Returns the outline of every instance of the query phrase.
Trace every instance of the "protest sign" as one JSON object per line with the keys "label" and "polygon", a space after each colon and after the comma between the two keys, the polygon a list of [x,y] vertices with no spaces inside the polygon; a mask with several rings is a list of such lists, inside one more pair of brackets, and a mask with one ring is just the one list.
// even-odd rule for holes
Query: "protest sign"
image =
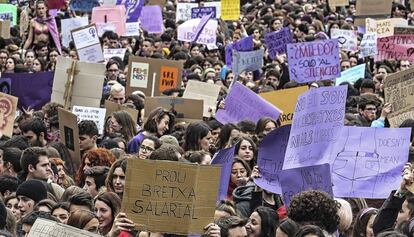
{"label": "protest sign", "polygon": [[61,108],[58,108],[59,129],[60,133],[61,141],[68,149],[71,155],[71,161],[66,161],[66,166],[74,171],[78,170],[81,162],[79,142],[79,133],[77,120],[77,116],[69,111]]}
{"label": "protest sign", "polygon": [[113,57],[118,57],[122,60],[124,60],[125,54],[127,49],[125,48],[104,48],[103,50],[103,54],[105,62],[107,62]]}
{"label": "protest sign", "polygon": [[100,102],[102,95],[102,91],[104,78],[103,76],[106,69],[104,64],[99,64],[76,61],[58,56],[55,72],[51,101],[65,105],[65,108],[69,108],[73,105],[92,107],[100,107]]}
{"label": "protest sign", "polygon": [[334,185],[334,194],[338,197],[369,198],[387,198],[392,189],[399,186],[401,182],[401,172],[407,161],[410,143],[410,128],[368,128],[362,127],[344,126],[337,141],[330,144],[333,148],[330,156],[331,158],[332,180]]}
{"label": "protest sign", "polygon": [[144,5],[145,0],[117,0],[116,3],[116,5],[121,5],[125,6],[126,16],[126,22],[130,23],[131,22],[137,22],[139,18],[141,13],[142,13],[142,9]]}
{"label": "protest sign", "polygon": [[375,61],[388,60],[392,59],[397,60],[409,60],[410,62],[414,62],[414,35],[395,35],[391,36],[385,37],[377,39],[378,53],[375,57]]}
{"label": "protest sign", "polygon": [[333,7],[344,6],[348,6],[349,4],[349,0],[330,0],[328,1],[330,6]]}
{"label": "protest sign", "polygon": [[97,7],[101,4],[99,4],[99,0],[71,0],[70,3],[70,8],[72,11],[87,12],[92,12],[93,7]]}
{"label": "protest sign", "polygon": [[283,162],[289,137],[291,126],[287,125],[282,127],[281,127],[274,130],[264,137],[259,146],[257,164],[259,168],[261,177],[254,179],[255,184],[263,189],[268,191],[272,193],[282,194],[282,190],[280,184],[278,174],[282,170]]}
{"label": "protest sign", "polygon": [[374,56],[378,53],[377,48],[377,34],[375,33],[365,33],[360,44],[360,57],[364,58],[362,57]]}
{"label": "protest sign", "polygon": [[360,0],[356,2],[356,8],[355,21],[356,25],[364,25],[365,23],[365,19],[367,18],[382,19],[386,18],[391,15],[392,0],[384,0],[380,1],[376,0]]}
{"label": "protest sign", "polygon": [[72,41],[71,32],[73,30],[77,28],[83,27],[88,25],[88,17],[79,17],[75,18],[61,19],[62,35],[62,45],[65,47],[69,47],[69,43]]}
{"label": "protest sign", "polygon": [[111,116],[113,112],[121,111],[125,111],[132,117],[133,121],[138,121],[138,115],[139,111],[132,108],[127,107],[127,106],[112,102],[113,101],[106,100],[105,103],[105,107],[106,111],[105,118],[106,119],[110,116]]}
{"label": "protest sign", "polygon": [[221,0],[221,16],[222,20],[227,21],[235,21],[239,20],[240,14],[240,0]]}
{"label": "protest sign", "polygon": [[106,109],[90,107],[80,106],[73,106],[72,113],[76,115],[78,117],[78,121],[88,120],[92,120],[97,125],[99,132],[99,134],[103,134],[104,132],[105,117]]}
{"label": "protest sign", "polygon": [[233,49],[232,60],[232,66],[233,72],[236,76],[243,72],[247,70],[250,71],[261,70],[263,63],[264,49],[260,49],[258,50],[247,52],[241,52],[234,50]]}
{"label": "protest sign", "polygon": [[333,196],[330,168],[330,164],[323,164],[321,165],[317,165],[297,168],[285,170],[280,171],[280,178],[281,187],[283,194],[284,204],[288,206],[293,196],[303,191],[312,190],[318,190],[323,191]]}
{"label": "protest sign", "polygon": [[[167,110],[174,113],[176,120],[192,121],[195,120],[202,120],[203,116],[203,100],[199,100],[184,98],[174,97],[160,96],[155,97],[147,97],[145,100],[145,111],[149,112],[159,107],[162,107]],[[150,113],[146,113],[145,116],[146,116]]]}
{"label": "protest sign", "polygon": [[366,64],[362,64],[353,67],[342,72],[341,73],[341,77],[336,79],[335,85],[339,85],[343,82],[348,82],[352,84],[354,84],[358,79],[365,78],[365,76]]}
{"label": "protest sign", "polygon": [[126,23],[125,26],[125,32],[123,36],[128,36],[126,37],[135,36],[139,36],[140,34],[140,29],[139,22],[132,23],[132,22],[130,23]]}
{"label": "protest sign", "polygon": [[17,23],[17,8],[15,5],[11,4],[0,4],[0,20],[8,20],[12,22],[12,26],[16,25]]}
{"label": "protest sign", "polygon": [[182,97],[185,98],[203,100],[203,117],[210,117],[211,113],[210,114],[209,110],[215,111],[218,96],[221,89],[221,86],[213,84],[210,84],[193,80],[189,80],[187,84],[186,88]]}
{"label": "protest sign", "polygon": [[366,27],[366,32],[369,33],[377,33],[377,37],[380,38],[394,35],[394,28],[397,26],[408,26],[408,22],[406,19],[400,18],[393,18],[381,20],[377,20],[369,18],[367,18],[365,23]]}
{"label": "protest sign", "polygon": [[81,229],[77,228],[67,225],[54,221],[41,218],[37,218],[30,230],[27,237],[61,237],[65,236],[88,237],[99,237],[100,235]]}
{"label": "protest sign", "polygon": [[[202,20],[198,18],[196,19],[191,19],[185,22],[178,26],[177,33],[178,40],[184,41],[187,42],[193,42],[196,36],[197,31],[196,33],[197,27],[201,21]],[[216,33],[218,24],[217,20],[210,19],[206,24],[199,34],[198,39],[197,37],[196,43],[207,45],[211,45],[209,44],[215,45],[216,43]]]}
{"label": "protest sign", "polygon": [[261,93],[258,95],[267,101],[283,111],[282,115],[280,117],[281,124],[284,125],[291,124],[292,122],[294,112],[298,96],[308,90],[308,86],[303,86],[287,89],[273,91],[271,92]]}
{"label": "protest sign", "polygon": [[103,62],[104,60],[103,54],[99,38],[97,32],[95,24],[86,26],[74,29],[71,32],[79,60],[87,62]]}
{"label": "protest sign", "polygon": [[340,76],[341,70],[339,56],[339,47],[337,39],[332,39],[330,40],[324,40],[304,43],[288,44],[287,49],[290,79],[302,83],[311,82],[317,80],[333,79]]}
{"label": "protest sign", "polygon": [[244,86],[239,82],[235,82],[232,87],[231,91],[227,96],[225,102],[225,109],[219,109],[216,114],[216,119],[223,124],[230,123],[236,123],[243,120],[250,120],[256,123],[260,118],[265,117],[269,117],[275,120],[277,120],[282,112],[282,111],[259,96],[248,88]]}
{"label": "protest sign", "polygon": [[215,7],[216,11],[216,13],[215,11],[216,17],[217,19],[221,18],[221,2],[219,1],[214,1],[212,2],[204,2],[203,5],[205,7]]}
{"label": "protest sign", "polygon": [[330,159],[329,155],[325,151],[329,145],[337,140],[340,130],[343,126],[345,114],[345,106],[347,95],[347,86],[338,86],[334,87],[323,87],[310,90],[299,96],[297,104],[295,109],[289,141],[284,162],[283,169],[287,169],[329,163]]}
{"label": "protest sign", "polygon": [[357,39],[357,35],[355,31],[353,30],[333,29],[331,29],[331,38],[333,39],[337,39],[342,50],[347,51],[357,51],[357,43],[358,43]]}
{"label": "protest sign", "polygon": [[213,158],[211,162],[212,165],[221,165],[220,183],[218,192],[217,201],[222,200],[227,198],[229,184],[234,156],[235,150],[235,146],[232,146],[232,147],[219,150]]}
{"label": "protest sign", "polygon": [[140,18],[141,24],[141,28],[150,33],[160,34],[164,32],[164,27],[163,22],[162,11],[160,7],[158,6],[143,6]]}
{"label": "protest sign", "polygon": [[8,20],[4,20],[6,21],[0,21],[0,37],[2,37],[4,39],[9,39],[10,37],[10,32],[11,22]]}
{"label": "protest sign", "polygon": [[215,19],[216,18],[216,7],[212,6],[213,7],[197,7],[191,8],[191,17],[192,19],[197,18],[202,18],[203,16],[212,14],[211,18]]}
{"label": "protest sign", "polygon": [[249,36],[239,40],[233,43],[229,44],[225,47],[225,59],[227,67],[231,68],[232,66],[232,60],[233,50],[241,52],[245,52],[252,51],[254,46],[253,41],[253,36]]}
{"label": "protest sign", "polygon": [[191,9],[199,6],[198,5],[197,3],[188,3],[178,2],[176,8],[176,22],[181,21],[186,21],[191,19]]}
{"label": "protest sign", "polygon": [[131,56],[129,60],[127,80],[126,93],[129,94],[135,90],[139,90],[143,92],[148,96],[159,95],[165,90],[177,88],[181,86],[182,73],[183,65],[183,61],[178,61],[157,59],[140,57]]}
{"label": "protest sign", "polygon": [[47,4],[49,11],[52,9],[62,9],[60,8],[65,7],[65,0],[49,0],[47,3]]}
{"label": "protest sign", "polygon": [[54,72],[39,72],[37,73],[2,73],[0,81],[0,91],[7,94],[10,94],[18,98],[19,98],[18,104],[18,108],[22,109],[23,108],[27,109],[29,107],[36,110],[41,110],[42,106],[51,101],[52,86],[54,79]]}
{"label": "protest sign", "polygon": [[214,215],[218,190],[220,174],[220,167],[210,166],[204,166],[196,164],[189,164],[178,162],[133,159],[129,159],[127,168],[124,193],[122,205],[122,209],[135,224],[137,229],[142,230],[183,235],[192,234],[200,234],[204,233],[203,228],[212,221]]}
{"label": "protest sign", "polygon": [[16,113],[18,101],[18,97],[16,97],[3,93],[0,92],[0,131],[2,135],[5,135],[9,137],[12,137],[13,133],[13,129],[14,121]]}
{"label": "protest sign", "polygon": [[166,1],[164,0],[147,0],[145,4],[148,5],[157,5],[163,7],[166,5]]}
{"label": "protest sign", "polygon": [[269,58],[274,59],[278,54],[282,54],[286,53],[286,48],[287,44],[292,43],[293,39],[293,37],[289,27],[284,27],[284,28],[276,32],[271,32],[266,34],[264,38],[266,44],[268,49]]}
{"label": "protest sign", "polygon": [[125,10],[125,5],[117,5],[115,6],[108,6],[94,7],[92,11],[91,23],[94,23],[98,29],[98,33],[100,36],[104,33],[106,29],[111,30],[115,32],[119,35],[123,35],[125,32],[126,15]]}
{"label": "protest sign", "polygon": [[407,35],[414,34],[414,26],[405,26],[401,27],[397,26],[395,27],[394,28],[394,34],[397,35]]}
{"label": "protest sign", "polygon": [[392,127],[398,127],[406,118],[413,117],[414,111],[414,67],[412,67],[407,70],[402,71],[389,75],[384,82],[385,103],[391,103],[393,108],[393,112],[389,115],[388,114],[388,119]]}

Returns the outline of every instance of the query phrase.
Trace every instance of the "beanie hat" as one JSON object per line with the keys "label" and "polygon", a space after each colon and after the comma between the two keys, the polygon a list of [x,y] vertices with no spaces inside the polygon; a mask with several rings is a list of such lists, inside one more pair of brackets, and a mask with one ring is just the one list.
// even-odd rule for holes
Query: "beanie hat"
{"label": "beanie hat", "polygon": [[46,184],[41,181],[32,179],[34,180],[28,180],[19,185],[19,186],[16,192],[16,196],[22,195],[27,197],[31,199],[36,203],[44,199],[47,199],[47,190],[45,185]]}
{"label": "beanie hat", "polygon": [[0,200],[0,230],[4,229],[6,225],[7,213],[6,207],[5,206],[3,202],[3,201]]}
{"label": "beanie hat", "polygon": [[164,135],[160,137],[160,141],[161,140],[163,144],[168,144],[172,145],[179,146],[179,142],[178,142],[177,138],[173,137],[175,136],[168,135]]}

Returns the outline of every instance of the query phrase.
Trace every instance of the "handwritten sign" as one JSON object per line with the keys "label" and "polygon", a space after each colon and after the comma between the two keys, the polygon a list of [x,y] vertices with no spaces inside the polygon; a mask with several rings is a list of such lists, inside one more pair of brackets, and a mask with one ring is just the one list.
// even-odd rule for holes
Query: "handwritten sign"
{"label": "handwritten sign", "polygon": [[118,57],[122,59],[123,60],[125,56],[126,50],[128,49],[124,48],[104,48],[103,51],[104,58],[107,63],[112,57]]}
{"label": "handwritten sign", "polygon": [[161,66],[160,82],[159,89],[162,92],[166,90],[175,88],[179,85],[177,84],[178,80],[178,68],[175,67]]}
{"label": "handwritten sign", "polygon": [[104,60],[103,54],[98,34],[97,35],[97,30],[95,25],[88,25],[88,26],[77,28],[71,31],[72,36],[78,55],[80,61],[93,62],[103,62]]}
{"label": "handwritten sign", "polygon": [[126,23],[125,26],[125,32],[123,36],[139,36],[140,34],[140,29],[139,22],[132,22],[130,23]]}
{"label": "handwritten sign", "polygon": [[11,22],[8,20],[4,21],[0,21],[0,37],[2,37],[4,39],[9,39],[10,37],[10,32]]}
{"label": "handwritten sign", "polygon": [[234,83],[230,92],[227,96],[225,101],[226,103],[225,109],[219,109],[216,114],[216,119],[224,124],[229,123],[236,123],[243,120],[250,120],[256,123],[260,118],[265,117],[270,117],[277,120],[282,112],[282,111],[273,105],[263,99],[255,93],[237,81],[236,83]]}
{"label": "handwritten sign", "polygon": [[287,44],[292,43],[293,39],[293,37],[291,31],[289,27],[285,27],[279,31],[275,32],[267,33],[265,36],[265,40],[268,50],[269,58],[274,59],[278,54],[282,54],[287,52],[286,48]]}
{"label": "handwritten sign", "polygon": [[176,8],[176,22],[181,21],[186,21],[191,19],[191,9],[199,6],[198,5],[197,3],[188,3],[178,2]]}
{"label": "handwritten sign", "polygon": [[397,60],[409,60],[410,62],[414,62],[414,35],[395,35],[391,36],[385,37],[378,39],[377,43],[378,47],[378,53],[375,57],[376,62],[377,61],[394,59]]}
{"label": "handwritten sign", "polygon": [[80,158],[79,135],[77,119],[77,116],[69,111],[61,108],[58,108],[59,129],[62,142],[68,149],[70,153],[72,158],[67,166],[72,167],[72,170],[77,170],[80,164]]}
{"label": "handwritten sign", "polygon": [[222,200],[227,198],[227,196],[229,184],[234,156],[235,150],[235,146],[232,146],[232,147],[220,150],[219,150],[213,158],[211,162],[212,165],[221,165],[221,169],[220,180],[219,190],[217,200]]}
{"label": "handwritten sign", "polygon": [[210,223],[214,216],[217,195],[220,175],[220,168],[212,166],[202,166],[195,164],[189,164],[177,162],[160,161],[152,160],[129,159],[126,174],[126,178],[124,196],[122,204],[122,209],[136,225],[137,229],[150,231],[184,235],[191,234],[200,234],[204,233],[203,227]]}
{"label": "handwritten sign", "polygon": [[291,126],[287,125],[274,130],[265,137],[260,144],[258,151],[258,162],[257,162],[260,171],[261,177],[254,179],[254,182],[260,187],[270,192],[278,194],[282,194],[282,190],[280,185],[279,176],[280,171],[282,170],[283,162],[289,137]]}
{"label": "handwritten sign", "polygon": [[360,45],[360,56],[363,57],[374,56],[378,53],[377,48],[377,34],[375,33],[367,33],[363,35],[363,38]]}
{"label": "handwritten sign", "polygon": [[66,47],[69,47],[69,44],[72,40],[71,31],[78,28],[83,27],[88,25],[88,17],[75,17],[77,18],[73,18],[63,19],[61,20],[62,34],[62,45]]}
{"label": "handwritten sign", "polygon": [[[201,23],[201,19],[197,18],[195,19],[191,19],[178,26],[178,40],[184,41],[187,42],[193,42],[196,36],[197,26]],[[216,43],[216,33],[218,24],[217,20],[210,19],[205,25],[201,32],[196,40],[196,43],[207,45],[215,45]]]}
{"label": "handwritten sign", "polygon": [[17,8],[15,5],[11,4],[0,4],[0,19],[5,20],[10,20],[14,26],[15,25],[17,24]]}
{"label": "handwritten sign", "polygon": [[206,15],[212,14],[211,18],[216,18],[216,7],[212,6],[213,7],[199,7],[191,8],[191,18],[201,18]]}
{"label": "handwritten sign", "polygon": [[361,78],[365,78],[365,76],[366,64],[360,64],[362,65],[358,65],[346,70],[341,73],[341,77],[336,79],[336,85],[339,85],[343,82],[350,82],[348,83],[354,84],[357,80]]}
{"label": "handwritten sign", "polygon": [[377,20],[369,18],[367,18],[366,21],[366,32],[369,33],[377,33],[378,38],[380,38],[394,35],[394,27],[399,26],[408,26],[408,22],[406,19],[400,18],[393,18],[381,20]]}
{"label": "handwritten sign", "polygon": [[[146,111],[151,111],[158,107],[161,107],[175,114],[176,121],[189,121],[189,122],[197,120],[202,120],[203,116],[203,101],[194,99],[175,97],[159,96],[154,97],[147,97],[145,100],[145,107]],[[145,114],[146,116],[149,114]]]}
{"label": "handwritten sign", "polygon": [[183,95],[183,98],[198,99],[204,100],[203,101],[203,116],[206,117],[210,117],[210,113],[209,111],[210,109],[214,111],[216,107],[217,99],[219,95],[221,88],[219,85],[212,84],[190,80],[187,84],[186,88]]}
{"label": "handwritten sign", "polygon": [[35,222],[31,228],[29,234],[28,232],[28,237],[38,237],[42,236],[53,237],[73,236],[80,237],[99,237],[100,235],[84,230],[67,225],[57,222],[54,221],[41,218],[37,218]]}
{"label": "handwritten sign", "polygon": [[330,168],[330,164],[321,164],[323,165],[318,165],[285,170],[280,171],[280,180],[283,194],[284,204],[288,206],[293,196],[303,191],[312,190],[317,190],[324,191],[332,196],[333,196]]}
{"label": "handwritten sign", "polygon": [[304,43],[288,44],[287,49],[290,79],[302,83],[311,82],[317,80],[333,79],[340,76],[339,47],[337,38],[330,40],[324,40]]}
{"label": "handwritten sign", "polygon": [[78,122],[81,121],[86,120],[90,120],[94,121],[98,128],[99,132],[99,134],[103,134],[104,130],[104,126],[105,120],[106,109],[89,107],[79,106],[74,106],[72,110],[72,113],[76,115],[78,118]]}
{"label": "handwritten sign", "polygon": [[101,4],[99,4],[99,0],[71,0],[70,5],[70,9],[74,11],[85,12],[92,12],[93,7],[97,7]]}
{"label": "handwritten sign", "polygon": [[239,20],[240,14],[240,0],[221,0],[221,16],[222,20],[227,21],[235,21]]}
{"label": "handwritten sign", "polygon": [[0,92],[0,130],[2,134],[7,136],[12,137],[13,133],[13,129],[14,121],[16,113],[18,101],[18,98],[7,94],[3,93]]}
{"label": "handwritten sign", "polygon": [[345,106],[347,95],[347,86],[337,86],[335,87],[323,87],[310,90],[298,97],[298,101],[295,110],[295,115],[293,118],[292,126],[284,162],[283,169],[287,169],[329,163],[330,159],[325,152],[325,148],[338,139],[338,135],[344,122],[345,110]]}
{"label": "handwritten sign", "polygon": [[331,38],[333,39],[337,39],[342,50],[347,51],[356,51],[357,49],[357,36],[356,32],[352,30],[332,29],[331,32]]}
{"label": "handwritten sign", "polygon": [[248,70],[250,71],[261,70],[261,69],[263,65],[263,61],[264,49],[260,49],[255,51],[245,52],[233,51],[232,67],[233,71],[234,74],[238,75],[244,71]]}
{"label": "handwritten sign", "polygon": [[163,22],[162,11],[160,7],[158,6],[145,6],[142,8],[142,12],[140,17],[141,25],[142,29],[143,29],[149,33],[154,33],[159,34],[164,32],[164,27]]}
{"label": "handwritten sign", "polygon": [[117,0],[116,3],[116,5],[121,5],[125,6],[126,14],[127,15],[126,22],[137,22],[139,18],[143,8],[145,0]]}
{"label": "handwritten sign", "polygon": [[393,112],[387,117],[392,127],[398,127],[406,118],[411,118],[414,113],[414,69],[412,66],[410,69],[392,74],[388,76],[384,82],[385,101],[392,104],[393,108]]}
{"label": "handwritten sign", "polygon": [[267,101],[283,111],[283,113],[280,117],[281,124],[284,125],[291,124],[293,119],[294,112],[297,101],[298,96],[308,90],[308,86],[297,87],[288,89],[272,91],[272,92],[261,93],[258,95]]}
{"label": "handwritten sign", "polygon": [[235,50],[241,52],[245,52],[252,51],[254,46],[253,41],[253,36],[249,36],[230,44],[225,47],[225,58],[226,64],[228,67],[232,67],[232,58],[233,50]]}

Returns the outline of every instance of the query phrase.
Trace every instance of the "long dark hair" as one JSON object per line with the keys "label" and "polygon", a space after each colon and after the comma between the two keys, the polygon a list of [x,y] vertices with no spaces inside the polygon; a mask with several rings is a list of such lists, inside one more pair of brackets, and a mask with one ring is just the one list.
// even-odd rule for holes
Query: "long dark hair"
{"label": "long dark hair", "polygon": [[158,134],[158,130],[157,125],[166,114],[170,119],[169,123],[169,127],[167,131],[162,135],[169,134],[171,130],[171,128],[174,123],[175,116],[173,114],[166,110],[161,107],[158,107],[150,112],[145,123],[144,124],[143,129],[148,132],[157,135],[155,136],[160,136],[160,134]]}
{"label": "long dark hair", "polygon": [[261,219],[261,232],[259,237],[274,237],[276,233],[276,229],[278,228],[279,224],[279,218],[275,211],[269,207],[259,206],[253,211],[258,213]]}
{"label": "long dark hair", "polygon": [[184,142],[183,147],[184,151],[197,151],[201,150],[201,148],[199,144],[199,140],[206,136],[207,136],[210,131],[210,129],[208,125],[204,122],[193,122],[188,125],[184,137]]}
{"label": "long dark hair", "polygon": [[378,213],[378,209],[372,208],[364,208],[366,209],[362,209],[357,216],[354,225],[353,232],[353,236],[356,237],[362,237],[366,236],[366,228],[370,218]]}

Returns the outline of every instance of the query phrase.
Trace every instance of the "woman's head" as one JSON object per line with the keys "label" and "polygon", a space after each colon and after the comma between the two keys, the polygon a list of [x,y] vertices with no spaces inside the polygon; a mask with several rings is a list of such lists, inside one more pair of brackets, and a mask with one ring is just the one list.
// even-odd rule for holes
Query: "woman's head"
{"label": "woman's head", "polygon": [[212,137],[209,126],[204,122],[193,122],[188,125],[184,136],[184,140],[183,149],[186,151],[200,151],[198,150],[208,151],[210,146],[210,140]]}
{"label": "woman's head", "polygon": [[273,119],[269,117],[263,117],[257,122],[256,131],[256,135],[263,137],[275,129],[280,126],[280,122]]}
{"label": "woman's head", "polygon": [[81,164],[79,167],[77,174],[77,180],[75,180],[79,183],[83,183],[84,176],[84,172],[85,170],[94,166],[105,166],[110,167],[115,160],[116,159],[114,155],[108,150],[104,148],[99,148],[91,150],[90,150],[86,152],[83,156]]}
{"label": "woman's head", "polygon": [[20,210],[18,206],[19,201],[15,194],[12,194],[5,198],[4,203],[8,209],[12,211],[13,215],[16,219],[17,220],[19,220],[21,216]]}
{"label": "woman's head", "polygon": [[38,0],[40,1],[36,1],[35,10],[36,8],[36,16],[42,18],[49,16],[48,8],[46,2],[42,0]]}
{"label": "woman's head", "polygon": [[268,207],[261,206],[256,208],[254,212],[250,215],[247,225],[246,223],[246,229],[249,237],[264,237],[275,236],[277,228],[279,224],[279,219],[275,211]]}
{"label": "woman's head", "polygon": [[51,50],[50,48],[49,55],[49,59],[51,63],[56,63],[57,61],[58,55],[59,57],[59,52],[56,48],[52,48]]}
{"label": "woman's head", "polygon": [[29,65],[33,65],[32,64],[34,60],[36,55],[35,54],[34,50],[30,49],[28,49],[27,51],[26,49],[24,60],[25,64]]}
{"label": "woman's head", "polygon": [[113,113],[110,122],[110,131],[114,133],[118,133],[122,134],[123,138],[128,141],[132,139],[132,137],[136,135],[137,132],[136,123],[129,114],[128,112],[124,111],[118,111]]}
{"label": "woman's head", "polygon": [[105,192],[98,194],[94,201],[95,214],[99,222],[99,233],[103,235],[107,234],[111,228],[116,215],[119,213],[121,206],[121,200],[118,195],[112,192]]}
{"label": "woman's head", "polygon": [[355,237],[374,237],[372,227],[375,217],[378,213],[378,209],[372,208],[366,208],[361,210],[359,214],[357,216],[354,224],[353,235]]}
{"label": "woman's head", "polygon": [[191,162],[191,163],[195,163],[203,165],[209,165],[211,162],[211,156],[209,152],[203,151],[190,151],[185,154],[185,159]]}
{"label": "woman's head", "polygon": [[230,182],[231,180],[231,185],[236,186],[244,186],[247,182],[251,174],[251,170],[249,165],[242,159],[236,156],[233,160],[231,173]]}
{"label": "woman's head", "polygon": [[127,163],[127,159],[120,159],[113,163],[107,177],[106,182],[106,186],[109,192],[110,191],[116,193],[121,199],[124,191]]}
{"label": "woman's head", "polygon": [[235,154],[247,162],[250,166],[252,169],[256,161],[257,150],[256,145],[253,140],[249,137],[245,136],[243,136],[236,145],[235,148]]}
{"label": "woman's head", "polygon": [[326,236],[323,231],[319,226],[311,225],[304,225],[306,226],[302,226],[296,234],[295,237],[324,237]]}
{"label": "woman's head", "polygon": [[353,215],[352,208],[349,202],[343,199],[339,198],[335,198],[335,199],[339,204],[340,202],[340,207],[338,210],[338,215],[340,219],[340,222],[338,227],[339,233],[346,233],[350,228],[353,222]]}
{"label": "woman's head", "polygon": [[34,59],[32,68],[33,72],[40,72],[45,71],[46,63],[42,58],[38,58]]}
{"label": "woman's head", "polygon": [[240,130],[235,124],[229,123],[223,126],[218,136],[217,141],[216,147],[219,149],[221,149],[226,148],[231,140],[236,138],[239,137],[240,133]]}
{"label": "woman's head", "polygon": [[146,131],[159,137],[170,132],[170,129],[174,123],[174,115],[168,111],[164,110],[162,107],[158,107],[149,113],[147,120],[144,124],[143,129],[144,127],[144,131]]}
{"label": "woman's head", "polygon": [[232,216],[237,216],[236,206],[234,202],[229,200],[221,200],[216,206],[214,217],[214,219],[215,221],[221,218],[226,218]]}
{"label": "woman's head", "polygon": [[17,60],[13,57],[9,57],[8,59],[7,57],[6,64],[5,66],[7,71],[13,71],[13,73],[17,64]]}
{"label": "woman's head", "polygon": [[99,224],[98,218],[96,216],[93,212],[85,210],[77,210],[72,213],[71,214],[67,222],[67,225],[75,227],[79,229],[87,230],[88,231],[93,233],[97,233],[98,232]]}
{"label": "woman's head", "polygon": [[66,224],[68,220],[69,216],[69,203],[67,202],[61,202],[57,204],[52,208],[52,210],[51,214],[58,219],[61,223]]}
{"label": "woman's head", "polygon": [[414,196],[412,195],[408,195],[410,196],[406,196],[406,200],[405,200],[399,213],[398,214],[396,221],[396,226],[400,225],[402,222],[408,220],[414,216]]}
{"label": "woman's head", "polygon": [[159,138],[154,136],[146,136],[141,143],[140,148],[138,154],[138,158],[143,159],[148,159],[152,152],[160,147],[162,143],[161,142]]}

